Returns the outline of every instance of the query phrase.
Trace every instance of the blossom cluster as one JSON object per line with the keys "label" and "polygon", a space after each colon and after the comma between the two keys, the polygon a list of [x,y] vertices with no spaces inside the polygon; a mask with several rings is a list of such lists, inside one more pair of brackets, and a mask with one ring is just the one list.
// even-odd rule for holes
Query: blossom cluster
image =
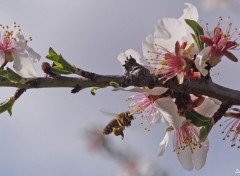
{"label": "blossom cluster", "polygon": [[[193,4],[185,3],[186,7],[183,11],[183,15],[177,19],[171,18],[164,18],[158,21],[155,27],[155,32],[147,36],[142,44],[143,54],[149,65],[144,65],[140,60],[140,54],[131,49],[119,54],[118,59],[123,65],[127,58],[133,58],[144,67],[148,69],[153,74],[158,76],[159,80],[165,83],[169,80],[176,78],[179,84],[183,84],[185,78],[194,79],[209,79],[211,68],[219,64],[224,56],[234,62],[239,61],[232,51],[237,48],[239,44],[237,43],[238,35],[235,30],[231,34],[231,28],[232,24],[229,21],[225,30],[221,25],[222,18],[220,17],[216,27],[211,32],[208,28],[208,24],[204,27],[198,23],[199,17],[197,9]],[[138,93],[128,98],[131,102],[129,108],[131,113],[136,116],[145,117],[147,122],[151,124],[160,123],[165,121],[167,125],[164,138],[160,143],[158,150],[159,156],[163,155],[168,146],[170,138],[170,133],[174,130],[173,141],[173,147],[182,166],[187,170],[200,169],[204,166],[209,148],[209,142],[204,131],[206,129],[210,131],[214,123],[213,118],[214,113],[219,109],[221,102],[215,99],[206,96],[175,92],[169,89],[161,87],[155,87],[154,89],[144,88],[134,88],[129,90]],[[232,146],[236,146],[240,125],[240,120],[232,118],[225,129],[229,129],[227,136],[231,133],[234,134]]]}

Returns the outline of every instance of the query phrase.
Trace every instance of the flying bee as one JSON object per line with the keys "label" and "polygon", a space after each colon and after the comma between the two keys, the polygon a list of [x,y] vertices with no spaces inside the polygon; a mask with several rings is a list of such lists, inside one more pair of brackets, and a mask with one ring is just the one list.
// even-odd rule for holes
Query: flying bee
{"label": "flying bee", "polygon": [[127,111],[116,115],[116,117],[108,123],[108,125],[104,128],[102,133],[105,135],[107,135],[113,132],[113,134],[117,136],[121,135],[123,140],[124,136],[124,134],[123,132],[125,128],[126,127],[131,126],[131,122],[134,118],[132,114],[128,111]]}

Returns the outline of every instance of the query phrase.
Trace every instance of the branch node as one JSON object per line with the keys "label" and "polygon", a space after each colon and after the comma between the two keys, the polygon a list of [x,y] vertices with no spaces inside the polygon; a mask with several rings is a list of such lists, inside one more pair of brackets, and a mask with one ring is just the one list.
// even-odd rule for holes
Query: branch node
{"label": "branch node", "polygon": [[77,93],[82,89],[80,85],[78,83],[71,91],[71,93],[75,94],[76,93]]}
{"label": "branch node", "polygon": [[131,56],[129,57],[131,58],[127,58],[124,65],[123,66],[125,70],[125,73],[126,77],[124,81],[124,86],[132,85],[138,87],[142,87],[146,86],[150,88],[153,88],[157,79],[155,76],[151,75],[150,71],[148,69],[137,63],[135,59]]}
{"label": "branch node", "polygon": [[52,77],[57,76],[57,74],[53,72],[52,71],[52,66],[47,62],[43,62],[41,66],[41,67],[43,71],[46,75],[46,78],[48,76]]}
{"label": "branch node", "polygon": [[40,78],[33,78],[29,79],[26,83],[26,85],[28,85],[30,87],[35,88],[39,88],[40,83],[40,81],[41,83]]}

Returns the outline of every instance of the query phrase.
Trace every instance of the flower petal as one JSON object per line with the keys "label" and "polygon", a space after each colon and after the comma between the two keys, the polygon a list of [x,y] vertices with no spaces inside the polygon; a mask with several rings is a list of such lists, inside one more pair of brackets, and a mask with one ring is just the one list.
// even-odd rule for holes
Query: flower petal
{"label": "flower petal", "polygon": [[27,44],[27,42],[22,34],[18,33],[16,35],[17,42],[16,40],[15,46],[16,44],[15,51],[16,52],[24,52],[26,48]]}
{"label": "flower petal", "polygon": [[117,57],[117,58],[122,65],[124,65],[127,57],[129,58],[130,56],[131,55],[137,62],[138,63],[142,65],[144,64],[140,61],[141,57],[140,54],[136,51],[132,49],[129,49],[124,52],[120,53]]}
{"label": "flower petal", "polygon": [[180,74],[177,74],[177,77],[179,84],[182,84],[184,80],[184,75],[182,71]]}
{"label": "flower petal", "polygon": [[156,87],[152,89],[150,89],[147,87],[138,87],[131,86],[124,88],[120,87],[118,88],[114,88],[113,91],[125,91],[134,92],[138,92],[145,93],[151,95],[160,95],[166,92],[167,90],[167,88],[161,87]]}
{"label": "flower petal", "polygon": [[208,70],[204,68],[208,65],[206,63],[208,60],[208,56],[211,49],[211,47],[207,47],[203,49],[197,56],[194,62],[196,67],[200,73],[204,76],[206,76],[208,74]]}
{"label": "flower petal", "polygon": [[13,54],[14,58],[13,68],[15,69],[17,73],[21,75],[22,77],[26,78],[30,78],[37,77],[37,74],[32,61],[29,56],[27,52],[23,53],[18,52],[14,52]]}
{"label": "flower petal", "polygon": [[177,154],[178,159],[181,164],[183,168],[190,171],[193,170],[194,166],[192,159],[192,152],[190,148],[188,147],[187,147],[183,150],[182,150],[178,153]]}
{"label": "flower petal", "polygon": [[[143,55],[145,58],[150,60],[154,58],[157,58],[157,54],[158,55],[155,51],[154,44],[154,37],[151,33],[150,35],[148,35],[144,41],[142,43]],[[148,63],[151,64],[151,62]]]}
{"label": "flower petal", "polygon": [[182,121],[183,123],[184,119],[180,117],[178,113],[178,109],[174,101],[170,98],[160,98],[156,100],[154,104],[156,108],[160,111],[164,119],[167,121],[168,125],[174,127],[176,129],[177,129],[182,126]]}
{"label": "flower petal", "polygon": [[5,56],[4,52],[0,51],[0,66],[2,66],[2,65],[5,61]]}
{"label": "flower petal", "polygon": [[[212,117],[215,112],[219,109],[220,105],[221,104],[218,104],[208,97],[205,97],[204,101],[203,102],[199,107],[195,108],[199,113],[203,115],[208,117]],[[217,100],[216,100],[216,101],[220,102]]]}
{"label": "flower petal", "polygon": [[29,55],[34,62],[39,61],[41,57],[38,53],[36,53],[33,49],[28,46],[26,46],[26,49]]}
{"label": "flower petal", "polygon": [[194,163],[195,169],[198,170],[202,168],[205,164],[207,156],[207,155],[209,148],[209,142],[207,138],[203,143],[200,144],[202,144],[201,148],[197,147],[196,148],[193,154],[192,153],[192,158]]}
{"label": "flower petal", "polygon": [[162,156],[165,152],[168,146],[170,135],[170,131],[166,131],[165,135],[162,141],[160,142],[159,147],[157,150],[158,156]]}
{"label": "flower petal", "polygon": [[195,21],[198,21],[199,17],[197,8],[192,4],[190,3],[185,3],[186,7],[187,6],[183,11],[183,15],[178,19],[183,21],[186,22],[183,20],[187,19],[191,19]]}
{"label": "flower petal", "polygon": [[154,34],[154,39],[155,37],[154,43],[155,43],[160,46],[167,49],[168,51],[173,52],[175,51],[175,45],[176,41],[178,41],[182,42],[182,38],[187,35],[186,32],[186,24],[177,19],[171,18],[165,18],[161,20],[160,20],[156,26],[155,25],[156,30]]}

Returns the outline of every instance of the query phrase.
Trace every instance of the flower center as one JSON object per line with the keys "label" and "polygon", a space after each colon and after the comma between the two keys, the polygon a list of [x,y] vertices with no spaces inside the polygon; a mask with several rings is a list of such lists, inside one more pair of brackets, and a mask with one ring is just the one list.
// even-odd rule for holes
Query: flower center
{"label": "flower center", "polygon": [[140,117],[146,117],[150,124],[154,122],[157,110],[155,106],[154,107],[154,103],[159,97],[160,96],[153,95],[137,94],[128,98],[127,101],[132,101],[132,102],[129,106],[130,110],[132,114],[139,114]]}
{"label": "flower center", "polygon": [[176,129],[174,136],[174,150],[178,155],[181,151],[182,150],[186,150],[184,149],[189,148],[191,150],[192,154],[196,148],[197,147],[201,148],[202,146],[200,142],[199,141],[199,137],[198,133],[194,127],[189,124],[185,124],[187,125],[184,125],[178,129]]}

